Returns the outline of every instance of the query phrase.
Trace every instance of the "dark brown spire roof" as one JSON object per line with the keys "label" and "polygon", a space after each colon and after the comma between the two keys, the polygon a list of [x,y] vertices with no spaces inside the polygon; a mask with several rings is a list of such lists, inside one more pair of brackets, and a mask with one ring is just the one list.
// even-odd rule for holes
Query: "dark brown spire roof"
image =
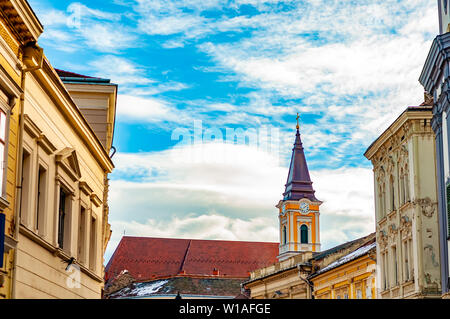
{"label": "dark brown spire roof", "polygon": [[313,189],[305,156],[304,151],[301,140],[299,129],[297,128],[295,141],[293,149],[287,182],[285,186],[285,191],[283,194],[285,200],[298,200],[303,198],[307,198],[312,201],[317,201],[314,195],[315,191]]}

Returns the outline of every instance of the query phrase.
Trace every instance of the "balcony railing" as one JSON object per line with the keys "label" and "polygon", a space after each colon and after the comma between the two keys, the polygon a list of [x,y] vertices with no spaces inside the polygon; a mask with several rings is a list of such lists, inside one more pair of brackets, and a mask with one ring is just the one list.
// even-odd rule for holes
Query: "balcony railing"
{"label": "balcony railing", "polygon": [[289,242],[285,244],[280,244],[279,248],[279,252],[280,254],[291,251],[293,252],[298,251],[313,251],[313,247],[316,247],[315,251],[319,251],[320,247],[320,244],[314,243],[307,243],[293,242]]}

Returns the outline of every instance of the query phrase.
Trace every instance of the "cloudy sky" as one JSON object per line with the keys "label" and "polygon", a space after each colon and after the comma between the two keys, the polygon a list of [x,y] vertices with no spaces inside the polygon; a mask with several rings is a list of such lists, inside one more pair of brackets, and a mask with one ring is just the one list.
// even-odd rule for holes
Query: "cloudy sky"
{"label": "cloudy sky", "polygon": [[[423,100],[423,91],[418,78],[432,40],[438,32],[437,1],[423,0],[363,0],[353,1],[311,0],[307,1],[245,0],[111,0],[71,1],[28,0],[46,29],[39,42],[54,67],[87,75],[108,78],[120,85],[114,142],[118,151],[113,158],[116,168],[111,176],[110,217],[113,233],[105,258],[107,262],[123,235],[262,241],[278,241],[277,203],[281,198],[288,171],[289,160],[295,133],[295,114],[300,112],[302,138],[317,197],[324,202],[321,207],[321,240],[323,249],[374,232],[373,180],[370,162],[362,155],[370,143],[409,105],[419,105]],[[226,139],[233,131],[248,133],[246,141]]]}

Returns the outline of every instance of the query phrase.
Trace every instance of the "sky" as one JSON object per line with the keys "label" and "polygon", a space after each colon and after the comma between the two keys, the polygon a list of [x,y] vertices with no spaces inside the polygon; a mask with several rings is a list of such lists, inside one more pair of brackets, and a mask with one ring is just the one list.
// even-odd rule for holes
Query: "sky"
{"label": "sky", "polygon": [[277,202],[282,198],[295,136],[296,114],[300,112],[300,130],[316,197],[324,202],[320,208],[320,236],[323,250],[375,231],[372,164],[362,155],[367,148],[407,106],[420,104],[423,100],[423,89],[417,81],[432,41],[438,32],[437,2],[427,0],[311,0],[307,1],[243,0],[109,0],[72,1],[28,0],[44,27],[39,43],[54,68],[110,79],[119,86],[114,144],[118,151],[113,158],[116,170],[110,175],[109,218],[113,233],[105,255],[106,263],[123,235],[136,236],[261,241],[279,242]]}

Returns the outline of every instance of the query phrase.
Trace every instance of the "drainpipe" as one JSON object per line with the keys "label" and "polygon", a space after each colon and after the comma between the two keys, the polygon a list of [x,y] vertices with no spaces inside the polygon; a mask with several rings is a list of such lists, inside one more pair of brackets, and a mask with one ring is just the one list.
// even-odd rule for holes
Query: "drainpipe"
{"label": "drainpipe", "polygon": [[[15,206],[14,217],[14,239],[18,242],[20,223],[21,197],[22,193],[22,180],[23,150],[24,113],[25,87],[26,72],[34,71],[42,68],[44,55],[43,54],[43,49],[34,42],[26,44],[23,49],[23,60],[29,59],[32,60],[33,56],[37,59],[37,66],[22,68],[21,77],[21,86],[22,92],[20,97],[19,126],[17,151],[16,168],[16,187],[14,208]],[[11,298],[16,300],[16,283],[17,253],[17,245],[14,254],[14,258],[13,262],[12,275]]]}
{"label": "drainpipe", "polygon": [[307,294],[307,298],[310,299],[314,299],[313,292],[314,288],[312,283],[306,278],[304,278],[303,279],[302,274],[308,274],[309,272],[302,267],[303,265],[301,264],[297,265],[297,266],[299,277],[300,279],[306,283],[309,289],[307,289],[308,293]]}

